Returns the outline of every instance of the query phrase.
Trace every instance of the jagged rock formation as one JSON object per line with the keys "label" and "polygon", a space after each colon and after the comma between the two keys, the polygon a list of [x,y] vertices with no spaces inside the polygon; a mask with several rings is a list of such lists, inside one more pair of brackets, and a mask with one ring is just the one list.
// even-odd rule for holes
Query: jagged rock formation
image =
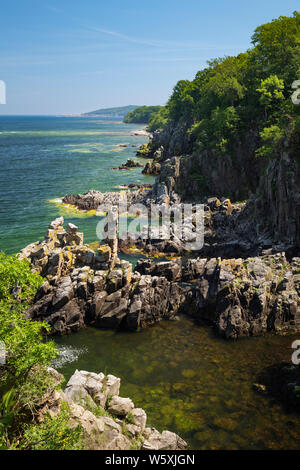
{"label": "jagged rock formation", "polygon": [[156,182],[165,183],[170,193],[175,192],[179,194],[184,201],[195,201],[210,195],[221,197],[229,197],[235,200],[243,200],[249,197],[255,190],[263,164],[260,160],[254,158],[256,148],[259,140],[256,133],[247,134],[243,142],[237,142],[233,154],[217,154],[211,150],[195,151],[191,135],[187,132],[188,126],[181,123],[176,124],[170,123],[164,130],[155,133],[148,146],[148,158],[158,158],[161,164],[161,175]]}
{"label": "jagged rock formation", "polygon": [[151,325],[164,319],[174,319],[179,312],[187,313],[200,322],[207,322],[214,327],[219,334],[227,338],[238,338],[243,336],[258,335],[271,331],[281,333],[300,331],[300,259],[295,257],[288,261],[284,253],[271,254],[260,257],[231,259],[211,258],[202,258],[155,263],[151,260],[140,260],[132,273],[132,264],[117,257],[118,239],[111,240],[110,245],[101,245],[96,252],[83,243],[83,238],[74,225],[70,225],[64,231],[62,218],[51,223],[44,241],[30,245],[21,252],[20,257],[29,259],[33,269],[44,275],[47,279],[37,293],[34,304],[28,310],[27,315],[34,320],[44,319],[52,326],[51,334],[65,334],[88,325],[103,328],[127,328],[133,330]]}
{"label": "jagged rock formation", "polygon": [[202,202],[209,194],[219,198],[230,197],[235,201],[248,199],[243,215],[237,221],[235,229],[235,237],[245,237],[251,240],[252,244],[259,243],[263,240],[269,244],[284,244],[285,248],[292,246],[299,247],[300,241],[300,194],[299,145],[286,140],[283,149],[279,149],[269,160],[255,157],[255,151],[259,145],[258,134],[248,134],[242,142],[237,142],[231,155],[227,154],[217,155],[212,150],[195,151],[191,138],[182,124],[170,124],[161,132],[156,132],[147,146],[142,149],[148,158],[153,158],[159,151],[160,173],[148,197],[160,202],[172,203],[178,201],[178,197],[183,201]]}
{"label": "jagged rock formation", "polygon": [[[169,431],[158,432],[155,428],[147,427],[147,414],[142,408],[135,408],[134,404],[131,399],[119,397],[120,379],[112,375],[106,376],[102,373],[94,373],[76,370],[66,385],[64,392],[59,392],[53,389],[43,402],[39,412],[39,420],[42,421],[43,415],[47,412],[54,416],[58,415],[63,403],[67,403],[70,411],[70,427],[74,428],[80,424],[83,431],[82,439],[85,450],[183,450],[187,447],[187,443],[177,435]],[[62,375],[53,369],[49,369],[49,373],[54,377],[56,385],[64,379]]]}
{"label": "jagged rock formation", "polygon": [[185,303],[182,308],[196,318],[213,324],[219,334],[226,338],[237,338],[243,336],[256,336],[271,331],[281,334],[300,331],[300,258],[294,258],[289,264],[283,253],[272,256],[256,257],[257,258],[223,260],[211,259],[190,260],[187,264],[187,269],[183,274],[185,280],[197,279],[197,284],[188,290]]}
{"label": "jagged rock formation", "polygon": [[248,201],[244,216],[242,220],[253,230],[254,236],[272,240],[272,242],[279,242],[283,243],[287,246],[291,245],[299,248],[300,244],[300,178],[299,149],[295,150],[286,149],[278,154],[275,158],[270,160],[268,165],[261,180],[256,194]]}
{"label": "jagged rock formation", "polygon": [[69,224],[65,231],[63,227],[63,217],[51,222],[44,241],[31,244],[22,251],[18,257],[28,259],[33,269],[39,273],[47,279],[37,293],[34,303],[26,314],[34,320],[44,319],[52,326],[51,334],[63,334],[78,330],[87,324],[105,328],[117,328],[121,326],[134,329],[152,324],[165,318],[170,318],[176,314],[180,304],[181,290],[179,286],[174,286],[165,278],[156,278],[148,276],[142,276],[138,273],[132,274],[132,265],[126,261],[121,261],[117,256],[118,244],[117,239],[110,240],[108,244],[99,246],[96,252],[83,243],[83,236],[74,225]]}
{"label": "jagged rock formation", "polygon": [[143,174],[148,175],[152,175],[156,176],[160,174],[161,167],[160,163],[153,161],[152,161],[147,162],[147,163],[142,171]]}
{"label": "jagged rock formation", "polygon": [[281,334],[300,331],[300,258],[294,258],[288,263],[284,253],[276,255],[243,259],[189,259],[183,266],[180,260],[155,264],[152,260],[140,260],[135,269],[139,272],[154,276],[159,275],[173,281],[183,281],[190,284],[185,287],[180,308],[181,312],[189,314],[199,321],[208,323],[214,327],[218,334],[226,338],[238,338],[244,336],[257,336],[271,331]]}

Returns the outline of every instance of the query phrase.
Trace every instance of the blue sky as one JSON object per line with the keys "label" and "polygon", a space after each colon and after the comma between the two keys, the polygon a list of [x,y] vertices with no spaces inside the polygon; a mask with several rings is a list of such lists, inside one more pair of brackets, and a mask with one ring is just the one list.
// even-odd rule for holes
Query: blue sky
{"label": "blue sky", "polygon": [[130,104],[165,104],[174,86],[179,79],[192,79],[197,71],[205,66],[208,59],[237,53],[246,50],[250,45],[250,39],[255,27],[281,15],[290,15],[299,8],[299,0],[213,0],[152,0],[145,2],[141,0],[12,0],[0,3],[0,79],[7,83],[7,105],[0,105],[0,114],[68,114],[85,112],[102,107],[119,106]]}

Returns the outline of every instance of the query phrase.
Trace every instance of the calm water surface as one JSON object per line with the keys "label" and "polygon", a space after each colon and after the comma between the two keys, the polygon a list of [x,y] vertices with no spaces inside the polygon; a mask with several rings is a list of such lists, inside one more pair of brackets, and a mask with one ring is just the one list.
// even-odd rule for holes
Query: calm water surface
{"label": "calm water surface", "polygon": [[178,433],[187,440],[192,449],[299,449],[300,429],[300,421],[296,415],[288,414],[273,400],[252,390],[252,386],[263,369],[282,360],[290,362],[292,337],[271,337],[246,339],[235,342],[228,342],[215,337],[209,328],[195,325],[190,319],[182,317],[178,322],[164,322],[136,333],[107,331],[88,328],[76,334],[55,340],[63,353],[56,364],[68,379],[73,373],[75,368],[97,372],[103,371],[121,377],[121,396],[131,397],[137,407],[143,407],[148,415],[148,423],[161,430],[168,429]]}

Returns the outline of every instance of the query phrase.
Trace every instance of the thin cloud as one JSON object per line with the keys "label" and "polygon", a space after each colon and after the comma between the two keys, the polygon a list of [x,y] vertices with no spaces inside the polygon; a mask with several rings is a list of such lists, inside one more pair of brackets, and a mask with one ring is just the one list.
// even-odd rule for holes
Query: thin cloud
{"label": "thin cloud", "polygon": [[[117,31],[101,27],[83,26],[81,18],[70,17],[68,13],[68,20],[72,20],[78,24],[87,32],[101,33],[102,34],[119,39],[124,42],[159,48],[165,48],[167,47],[177,51],[177,52],[189,50],[217,51],[222,51],[247,49],[250,45],[243,46],[241,45],[237,46],[227,45],[222,44],[218,45],[214,45],[196,42],[182,42],[161,40],[143,39],[127,35]],[[64,10],[53,6],[47,3],[44,3],[44,7],[55,12],[66,16],[67,14]]]}
{"label": "thin cloud", "polygon": [[236,49],[238,46],[225,46],[224,44],[220,45],[211,45],[202,43],[192,42],[179,42],[173,41],[157,40],[141,39],[134,37],[126,35],[117,31],[100,28],[89,27],[85,30],[101,33],[110,36],[115,37],[127,42],[161,48],[170,47],[174,49],[182,48],[184,50],[188,49],[189,50],[221,50]]}

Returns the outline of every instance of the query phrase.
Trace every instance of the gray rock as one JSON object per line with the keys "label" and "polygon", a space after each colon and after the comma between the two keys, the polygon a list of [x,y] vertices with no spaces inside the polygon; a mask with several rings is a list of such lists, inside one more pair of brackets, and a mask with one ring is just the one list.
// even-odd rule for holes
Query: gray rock
{"label": "gray rock", "polygon": [[125,416],[134,409],[134,405],[131,399],[129,398],[122,398],[118,396],[113,396],[110,401],[109,405],[108,406],[108,411],[112,414],[116,416]]}

